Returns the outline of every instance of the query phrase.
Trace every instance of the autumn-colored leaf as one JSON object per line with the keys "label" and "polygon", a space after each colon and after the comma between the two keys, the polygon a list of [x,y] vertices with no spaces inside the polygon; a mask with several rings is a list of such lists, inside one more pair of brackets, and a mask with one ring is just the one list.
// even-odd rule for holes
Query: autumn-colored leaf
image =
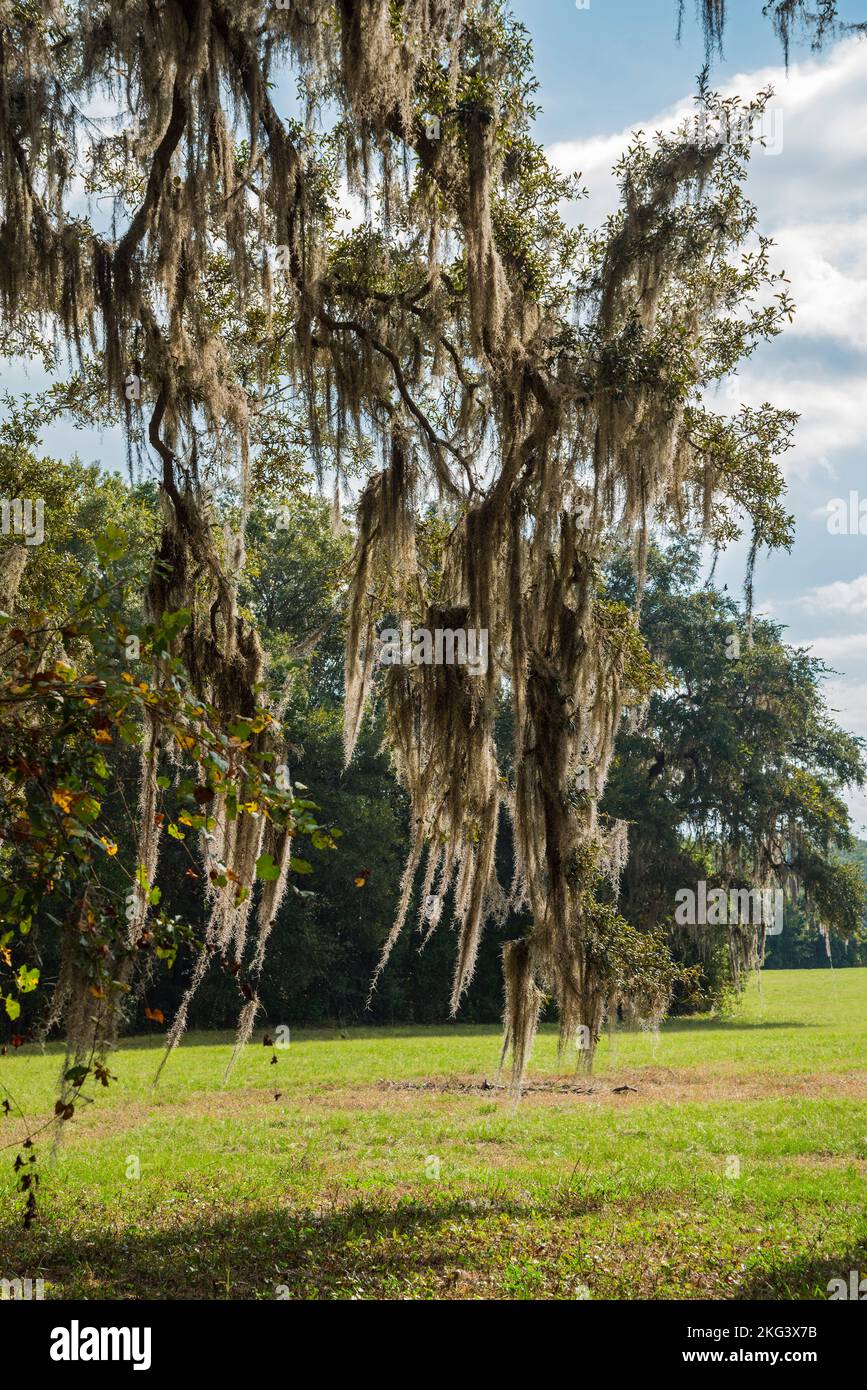
{"label": "autumn-colored leaf", "polygon": [[156,1022],[161,1024],[165,1022],[164,1013],[159,1009],[153,1009],[145,1007],[144,1012],[145,1018],[151,1021]]}
{"label": "autumn-colored leaf", "polygon": [[354,881],[356,888],[363,888],[367,883],[371,870],[368,868],[362,868],[355,877]]}

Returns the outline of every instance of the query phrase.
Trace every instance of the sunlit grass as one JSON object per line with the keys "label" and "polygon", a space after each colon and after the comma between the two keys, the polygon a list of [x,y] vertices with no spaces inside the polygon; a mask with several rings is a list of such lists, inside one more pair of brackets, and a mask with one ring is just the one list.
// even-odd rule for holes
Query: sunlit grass
{"label": "sunlit grass", "polygon": [[[517,1109],[495,1088],[499,1031],[480,1027],[299,1031],[275,1054],[256,1037],[227,1083],[223,1078],[232,1043],[228,1035],[191,1034],[153,1087],[161,1038],[127,1040],[111,1059],[117,1081],[79,1107],[55,1156],[41,1152],[41,1219],[25,1235],[7,1149],[0,1171],[0,1274],[42,1275],[53,1296],[244,1297],[452,1297],[823,1297],[828,1278],[867,1263],[867,970],[769,972],[752,985],[733,1017],[671,1021],[658,1036],[617,1031],[603,1041],[591,1081],[557,1061],[555,1034],[546,1029],[536,1045],[528,1093]],[[0,1079],[36,1119],[52,1108],[61,1057],[58,1048],[43,1056],[28,1050],[0,1059]]]}

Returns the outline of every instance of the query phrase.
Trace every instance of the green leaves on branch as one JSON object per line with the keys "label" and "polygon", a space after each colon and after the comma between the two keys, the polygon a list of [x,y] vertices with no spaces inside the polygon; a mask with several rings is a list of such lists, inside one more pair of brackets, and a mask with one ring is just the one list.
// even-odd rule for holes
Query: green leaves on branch
{"label": "green leaves on branch", "polygon": [[[125,964],[144,951],[171,965],[182,947],[201,949],[200,933],[162,903],[167,887],[149,882],[145,864],[124,867],[137,840],[136,812],[125,822],[114,789],[123,779],[126,744],[138,749],[149,726],[157,725],[163,745],[172,746],[178,772],[156,775],[154,821],[186,854],[199,839],[215,833],[218,803],[229,819],[265,817],[281,835],[314,835],[317,848],[333,848],[335,832],[318,826],[315,802],[300,798],[276,776],[266,737],[274,718],[263,706],[240,718],[227,719],[194,692],[175,646],[192,615],[184,608],[164,614],[159,623],[130,625],[136,574],[122,528],[110,525],[94,544],[101,567],[76,613],[26,609],[0,616],[0,773],[6,786],[0,810],[0,998],[10,1021],[21,1017],[23,996],[37,992],[41,975],[31,961],[14,958],[33,921],[64,930],[72,926],[77,967],[88,983],[95,1009],[109,1008],[129,988]],[[279,877],[279,865],[263,854],[249,883],[219,865],[210,876],[212,891],[230,893],[236,905],[250,898],[256,877],[267,883]],[[312,874],[313,865],[297,855],[290,860],[291,873]],[[185,873],[195,880],[204,876],[192,863]],[[46,662],[45,654],[61,647],[62,656]],[[137,921],[135,945],[130,942],[129,923]]]}

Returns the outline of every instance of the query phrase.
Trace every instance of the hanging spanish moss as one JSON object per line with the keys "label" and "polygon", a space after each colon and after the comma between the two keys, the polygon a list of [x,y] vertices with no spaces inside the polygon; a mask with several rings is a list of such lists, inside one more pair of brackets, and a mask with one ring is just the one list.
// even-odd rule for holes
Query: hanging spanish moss
{"label": "hanging spanish moss", "polygon": [[[716,50],[722,54],[722,41],[726,17],[726,0],[696,0],[696,8],[703,24],[708,58]],[[678,0],[678,38],[681,38],[686,0]]]}
{"label": "hanging spanish moss", "polygon": [[3,595],[3,603],[7,611],[14,612],[16,602],[26,566],[28,552],[24,545],[12,545],[0,552],[0,591]]}

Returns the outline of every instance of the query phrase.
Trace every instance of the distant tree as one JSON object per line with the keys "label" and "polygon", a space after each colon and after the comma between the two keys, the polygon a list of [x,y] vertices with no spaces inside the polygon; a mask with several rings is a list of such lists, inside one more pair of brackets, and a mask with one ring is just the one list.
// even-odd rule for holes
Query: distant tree
{"label": "distant tree", "polygon": [[[149,483],[131,491],[125,480],[95,465],[85,466],[76,457],[64,463],[39,454],[39,436],[46,415],[36,402],[31,408],[19,401],[0,423],[0,499],[19,499],[41,504],[44,536],[36,543],[23,545],[26,562],[22,568],[15,596],[16,602],[37,608],[41,606],[71,611],[87,590],[88,580],[96,572],[97,556],[93,541],[121,518],[132,556],[137,557],[139,594],[146,580],[151,556],[159,532],[155,486]],[[12,530],[0,540],[0,552],[22,543],[21,535]],[[0,607],[12,598],[11,591],[0,596]]]}
{"label": "distant tree", "polygon": [[[840,728],[828,708],[822,686],[828,669],[808,652],[784,644],[782,628],[766,619],[748,619],[729,593],[701,585],[699,549],[683,541],[652,551],[640,625],[651,652],[669,674],[669,685],[651,697],[645,719],[621,734],[603,805],[610,814],[630,821],[629,856],[621,883],[620,906],[628,919],[646,928],[666,924],[682,954],[701,950],[711,975],[723,943],[729,982],[737,984],[742,969],[762,958],[765,929],[699,927],[693,934],[674,925],[675,892],[704,880],[712,887],[783,890],[790,904],[786,922],[803,919],[848,939],[861,929],[867,906],[867,888],[860,868],[845,855],[855,847],[844,797],[845,788],[864,784],[864,742]],[[623,562],[612,572],[612,592],[626,595],[634,582]]]}

